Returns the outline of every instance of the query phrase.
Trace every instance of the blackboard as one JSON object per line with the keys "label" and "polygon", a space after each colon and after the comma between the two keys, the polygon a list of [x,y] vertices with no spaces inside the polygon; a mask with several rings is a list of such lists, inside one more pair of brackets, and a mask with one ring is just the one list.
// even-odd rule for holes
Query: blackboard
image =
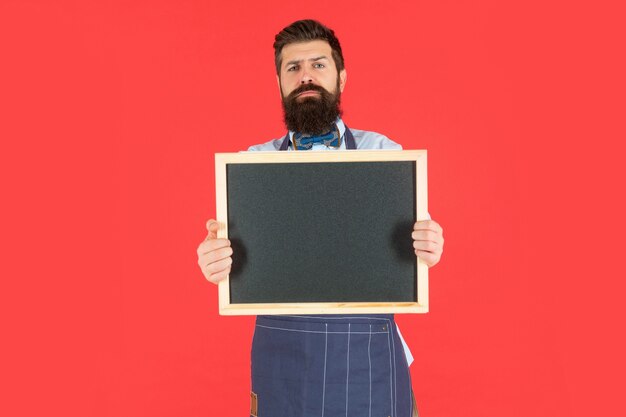
{"label": "blackboard", "polygon": [[231,239],[234,254],[230,277],[220,285],[220,314],[315,314],[346,313],[427,312],[427,269],[416,257],[413,251],[411,233],[415,220],[426,218],[426,151],[349,151],[344,152],[252,152],[232,154],[216,154],[217,220],[224,225],[217,235]]}

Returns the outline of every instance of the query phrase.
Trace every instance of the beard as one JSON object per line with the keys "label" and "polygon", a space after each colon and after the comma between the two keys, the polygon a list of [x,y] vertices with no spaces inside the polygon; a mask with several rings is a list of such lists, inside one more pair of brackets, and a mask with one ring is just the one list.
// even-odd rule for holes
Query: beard
{"label": "beard", "polygon": [[[304,84],[293,91],[286,97],[282,96],[282,102],[285,124],[288,130],[309,135],[318,135],[326,133],[331,130],[337,119],[342,113],[340,106],[340,96],[339,79],[338,77],[335,93],[331,93],[322,87],[312,84]],[[319,97],[313,96],[305,97],[301,99],[296,98],[299,94],[306,91],[315,91],[319,93]]]}

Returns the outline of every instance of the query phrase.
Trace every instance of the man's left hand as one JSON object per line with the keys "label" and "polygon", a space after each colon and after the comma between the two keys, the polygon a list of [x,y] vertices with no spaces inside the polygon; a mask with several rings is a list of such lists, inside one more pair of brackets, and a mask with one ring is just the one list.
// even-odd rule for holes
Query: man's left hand
{"label": "man's left hand", "polygon": [[443,252],[444,240],[442,227],[436,222],[432,220],[425,220],[416,222],[412,233],[413,245],[416,255],[430,267],[436,265],[440,260]]}

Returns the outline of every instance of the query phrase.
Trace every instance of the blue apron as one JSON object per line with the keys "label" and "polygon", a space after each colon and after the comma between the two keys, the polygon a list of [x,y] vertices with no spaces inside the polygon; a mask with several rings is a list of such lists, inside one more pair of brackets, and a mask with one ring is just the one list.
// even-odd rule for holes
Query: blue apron
{"label": "blue apron", "polygon": [[[413,408],[410,376],[406,359],[396,327],[393,315],[330,315],[310,316],[257,316],[251,355],[252,370],[251,417],[411,417]],[[356,149],[354,137],[346,126],[345,137],[347,149]],[[288,133],[280,147],[281,151],[287,151],[290,141]]]}

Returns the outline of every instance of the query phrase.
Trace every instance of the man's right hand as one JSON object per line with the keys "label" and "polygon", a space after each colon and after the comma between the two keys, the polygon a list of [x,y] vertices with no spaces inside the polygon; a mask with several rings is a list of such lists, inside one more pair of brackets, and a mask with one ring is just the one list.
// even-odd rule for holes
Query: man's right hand
{"label": "man's right hand", "polygon": [[227,277],[231,270],[232,260],[232,250],[230,241],[227,239],[217,239],[217,232],[220,225],[215,219],[209,219],[206,224],[208,234],[205,240],[199,245],[197,250],[198,256],[198,263],[204,275],[208,281],[216,284]]}

